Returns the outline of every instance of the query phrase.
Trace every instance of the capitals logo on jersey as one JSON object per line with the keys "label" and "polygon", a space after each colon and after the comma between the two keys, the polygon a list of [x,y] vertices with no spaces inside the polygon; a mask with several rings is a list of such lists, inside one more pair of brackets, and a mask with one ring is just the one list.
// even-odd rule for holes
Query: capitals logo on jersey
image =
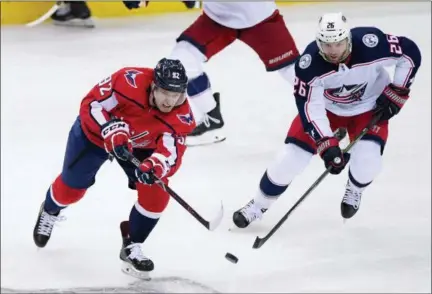
{"label": "capitals logo on jersey", "polygon": [[354,103],[352,102],[360,101],[365,92],[367,86],[367,82],[361,84],[349,85],[343,85],[337,88],[329,88],[324,91],[324,96],[328,99],[336,103],[347,104]]}
{"label": "capitals logo on jersey", "polygon": [[127,70],[125,75],[124,75],[128,84],[133,87],[136,88],[137,88],[136,81],[137,74],[138,76],[139,74],[143,73],[137,70]]}
{"label": "capitals logo on jersey", "polygon": [[186,113],[188,114],[177,114],[178,119],[183,123],[189,125],[191,125],[194,119],[191,113]]}

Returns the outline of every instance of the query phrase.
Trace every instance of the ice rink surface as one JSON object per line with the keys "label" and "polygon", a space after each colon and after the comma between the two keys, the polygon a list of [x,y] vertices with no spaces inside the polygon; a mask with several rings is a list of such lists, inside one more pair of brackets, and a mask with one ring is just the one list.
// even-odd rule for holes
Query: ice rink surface
{"label": "ice rink surface", "polygon": [[[348,173],[327,178],[294,213],[277,233],[259,250],[252,249],[254,238],[265,234],[324,170],[322,162],[318,157],[295,181],[261,221],[244,230],[230,230],[232,213],[253,197],[262,174],[283,144],[287,128],[296,114],[292,90],[277,73],[267,73],[255,53],[242,43],[236,42],[205,65],[215,91],[220,91],[228,138],[224,143],[187,150],[181,170],[172,178],[171,187],[206,217],[214,216],[222,199],[226,210],[222,226],[214,232],[208,232],[175,202],[171,202],[157,227],[144,246],[145,253],[154,260],[156,266],[151,283],[141,283],[121,273],[118,255],[121,243],[119,222],[128,217],[131,206],[136,200],[134,192],[127,188],[127,181],[117,164],[106,164],[101,169],[95,186],[90,189],[83,200],[65,211],[68,220],[56,227],[49,246],[38,251],[32,241],[32,231],[39,207],[50,184],[60,171],[68,132],[77,115],[81,99],[95,83],[123,66],[152,66],[173,48],[175,37],[197,17],[197,12],[165,16],[116,20],[99,20],[94,30],[54,27],[48,24],[30,29],[22,27],[3,27],[1,33],[1,281],[2,293],[7,290],[58,291],[79,287],[71,291],[174,292],[431,292],[431,10],[430,3],[356,3],[282,7],[284,17],[301,50],[313,39],[318,16],[324,12],[344,11],[352,26],[376,26],[389,34],[410,36],[419,46],[424,58],[412,89],[410,101],[391,123],[390,134],[384,157],[384,168],[374,183],[365,191],[360,212],[344,225],[339,213]],[[227,250],[240,258],[237,265],[230,264],[224,257]]]}

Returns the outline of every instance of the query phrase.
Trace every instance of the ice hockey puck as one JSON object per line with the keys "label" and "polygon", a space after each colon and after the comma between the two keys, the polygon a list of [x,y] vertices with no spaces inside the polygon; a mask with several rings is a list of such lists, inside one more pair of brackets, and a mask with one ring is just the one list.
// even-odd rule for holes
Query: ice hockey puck
{"label": "ice hockey puck", "polygon": [[231,262],[235,264],[238,262],[238,258],[234,255],[230,253],[227,252],[225,256],[226,259]]}

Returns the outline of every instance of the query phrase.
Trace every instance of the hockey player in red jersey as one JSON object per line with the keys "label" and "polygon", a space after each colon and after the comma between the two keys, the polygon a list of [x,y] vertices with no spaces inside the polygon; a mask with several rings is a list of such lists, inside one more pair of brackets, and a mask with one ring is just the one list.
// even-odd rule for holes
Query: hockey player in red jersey
{"label": "hockey player in red jersey", "polygon": [[[62,171],[50,186],[40,209],[33,233],[35,244],[39,247],[45,247],[49,240],[55,223],[61,218],[60,211],[72,204],[78,202],[95,182],[95,177],[100,167],[113,155],[125,172],[129,180],[129,188],[137,190],[138,200],[132,208],[128,220],[121,223],[123,242],[120,258],[125,262],[126,271],[144,275],[154,268],[153,262],[142,254],[141,246],[157,223],[169,200],[169,195],[159,186],[154,184],[157,178],[167,184],[169,179],[180,167],[186,147],[184,143],[186,137],[196,126],[185,94],[188,79],[184,68],[180,61],[163,58],[154,69],[134,67],[122,68],[96,85],[82,101],[79,115],[72,127],[69,134]],[[139,168],[127,161],[126,149],[142,162]]]}

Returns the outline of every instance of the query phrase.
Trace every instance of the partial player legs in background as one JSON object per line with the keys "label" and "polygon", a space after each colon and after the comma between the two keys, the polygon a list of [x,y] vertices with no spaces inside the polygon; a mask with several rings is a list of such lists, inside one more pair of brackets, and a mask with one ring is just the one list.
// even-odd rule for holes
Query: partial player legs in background
{"label": "partial player legs in background", "polygon": [[204,71],[203,64],[216,54],[233,42],[236,38],[236,30],[222,26],[212,20],[204,13],[180,35],[170,58],[181,60],[185,67],[189,78],[188,90],[187,90],[193,113],[198,124],[197,128],[187,138],[186,144],[190,146],[207,144],[224,141],[226,137],[223,135],[222,128],[224,125],[220,107],[220,93],[213,93],[209,77]]}
{"label": "partial player legs in background", "polygon": [[278,71],[282,78],[292,85],[293,85],[295,76],[293,66],[298,58],[299,54],[296,44],[284,21],[283,17],[277,9],[271,16],[251,28],[240,30],[238,38],[256,52],[265,66],[268,72]]}
{"label": "partial player legs in background", "polygon": [[66,148],[62,172],[49,187],[45,199],[40,208],[33,233],[34,243],[39,247],[45,247],[50,239],[52,233],[53,227],[57,221],[62,220],[60,216],[60,212],[69,205],[78,202],[84,195],[87,189],[95,183],[95,175],[104,162],[108,159],[108,155],[105,150],[98,147],[90,142],[82,131],[80,119],[78,118],[73,125],[70,131]]}
{"label": "partial player legs in background", "polygon": [[91,18],[91,12],[88,6],[85,1],[64,1],[58,10],[51,17],[55,25],[70,26],[92,28],[95,26],[93,21]]}
{"label": "partial player legs in background", "polygon": [[226,139],[221,130],[224,124],[220,108],[220,94],[212,92],[210,80],[203,69],[203,64],[238,38],[252,48],[259,56],[265,65],[268,71],[278,71],[284,79],[293,85],[293,72],[290,68],[299,55],[296,45],[279,11],[275,11],[273,15],[253,27],[245,29],[232,29],[221,25],[212,20],[204,13],[188,28],[183,32],[177,40],[177,44],[170,58],[180,59],[187,69],[189,78],[188,95],[193,106],[195,118],[199,123],[197,127],[187,138],[187,145],[192,146],[220,142]]}

